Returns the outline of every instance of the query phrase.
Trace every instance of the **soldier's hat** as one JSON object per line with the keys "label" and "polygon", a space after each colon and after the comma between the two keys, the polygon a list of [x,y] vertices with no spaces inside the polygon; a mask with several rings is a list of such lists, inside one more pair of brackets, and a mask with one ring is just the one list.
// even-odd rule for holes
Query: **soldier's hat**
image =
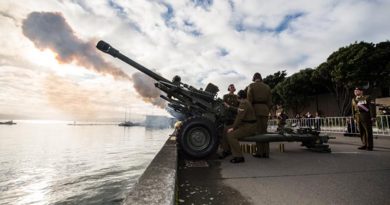
{"label": "soldier's hat", "polygon": [[262,81],[262,77],[260,73],[256,72],[253,76],[252,81],[256,81],[254,80],[259,79],[261,81]]}
{"label": "soldier's hat", "polygon": [[247,93],[243,90],[239,90],[241,91],[238,91],[237,95],[239,99],[246,99],[247,95],[246,97]]}
{"label": "soldier's hat", "polygon": [[363,91],[364,90],[362,86],[357,86],[356,85],[355,90],[358,90]]}

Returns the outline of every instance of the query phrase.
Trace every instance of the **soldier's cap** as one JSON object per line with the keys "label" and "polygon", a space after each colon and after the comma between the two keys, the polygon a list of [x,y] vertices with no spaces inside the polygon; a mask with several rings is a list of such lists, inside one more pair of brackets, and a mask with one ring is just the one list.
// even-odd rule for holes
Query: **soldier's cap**
{"label": "soldier's cap", "polygon": [[355,90],[358,90],[363,91],[364,90],[363,87],[359,86],[357,86],[356,85]]}
{"label": "soldier's cap", "polygon": [[256,72],[253,76],[252,81],[255,81],[257,79],[262,80],[262,77],[260,73]]}
{"label": "soldier's cap", "polygon": [[246,99],[247,96],[245,95],[247,95],[245,91],[243,90],[239,90],[241,91],[238,91],[237,95],[239,99]]}

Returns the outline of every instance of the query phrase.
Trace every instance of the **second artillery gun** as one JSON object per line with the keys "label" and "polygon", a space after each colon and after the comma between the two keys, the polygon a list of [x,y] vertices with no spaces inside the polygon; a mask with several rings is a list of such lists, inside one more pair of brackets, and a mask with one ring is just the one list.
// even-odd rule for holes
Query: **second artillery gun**
{"label": "second artillery gun", "polygon": [[[155,86],[166,94],[159,96],[167,101],[169,109],[180,114],[182,119],[182,123],[177,132],[177,140],[181,148],[186,154],[196,158],[203,158],[213,153],[217,150],[219,143],[219,139],[222,133],[224,123],[227,118],[224,105],[223,100],[216,96],[219,90],[216,85],[209,83],[204,90],[198,89],[186,84],[182,83],[180,76],[174,76],[171,81],[146,68],[124,55],[107,43],[103,41],[99,41],[96,47],[103,52],[121,60],[147,75],[156,81]],[[306,132],[297,134],[286,134],[282,133],[278,134],[279,138],[274,134],[267,136],[267,134],[259,135],[248,138],[246,141],[268,141],[294,141],[301,141],[307,147],[315,150],[319,148],[323,151],[330,151],[327,145],[323,146],[323,142],[327,142],[328,138],[318,135],[318,133],[310,133]]]}

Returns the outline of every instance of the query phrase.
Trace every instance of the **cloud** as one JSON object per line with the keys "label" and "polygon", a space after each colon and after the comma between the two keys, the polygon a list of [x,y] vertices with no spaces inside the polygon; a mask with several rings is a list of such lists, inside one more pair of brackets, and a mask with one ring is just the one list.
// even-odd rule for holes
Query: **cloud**
{"label": "cloud", "polygon": [[95,104],[92,104],[90,95],[93,95],[93,93],[89,92],[68,79],[57,76],[52,74],[46,77],[44,84],[45,92],[49,102],[52,106],[57,108],[69,115],[77,119],[96,119],[98,111]]}
{"label": "cloud", "polygon": [[[79,39],[60,13],[44,12],[31,12],[23,22],[23,32],[38,48],[43,49],[49,48],[55,52],[56,52],[58,61],[65,63],[70,63],[75,61],[82,66],[104,74],[108,74],[120,79],[131,79],[120,69],[103,60],[103,59],[97,52],[97,50],[92,42],[86,43]],[[133,82],[137,92],[139,93],[144,101],[163,108],[165,107],[165,103],[159,96],[161,92],[154,87],[154,83],[149,78],[142,75],[137,75],[135,74],[132,76],[137,77]],[[122,7],[110,0],[108,4],[122,15],[125,13]],[[56,101],[51,100],[54,104],[59,105]],[[59,80],[54,78],[49,78],[49,80]],[[50,95],[48,99],[52,99]]]}
{"label": "cloud", "polygon": [[[82,0],[66,1],[29,1],[23,2],[4,0],[0,5],[0,20],[2,26],[0,55],[8,57],[0,60],[0,69],[10,69],[14,67],[35,69],[41,72],[35,76],[46,74],[51,66],[35,62],[30,56],[35,52],[29,40],[23,38],[22,31],[41,50],[50,49],[56,52],[59,60],[69,62],[69,66],[86,64],[87,58],[95,59],[93,54],[88,54],[84,59],[74,58],[70,53],[82,54],[78,51],[85,49],[85,53],[96,52],[94,44],[90,43],[91,39],[105,40],[123,53],[145,66],[157,71],[168,80],[175,75],[180,75],[184,83],[204,88],[210,81],[220,87],[219,97],[226,93],[227,84],[234,83],[238,89],[249,85],[253,73],[260,72],[264,77],[280,70],[286,70],[289,75],[301,69],[309,67],[314,68],[324,61],[335,50],[356,41],[378,42],[389,40],[390,28],[387,23],[390,18],[390,2],[385,0],[370,1],[364,0],[347,0],[343,1],[333,0],[312,1],[300,0],[295,1],[285,0],[278,1],[242,0],[216,1],[202,0],[123,1],[109,0],[86,1]],[[126,88],[130,84],[119,81],[109,81],[110,85],[105,89],[124,90],[112,96],[126,99],[126,95],[139,110],[145,111],[153,107],[133,97],[132,93],[137,86]],[[64,75],[80,86],[86,81],[97,88],[108,81],[98,76],[86,80],[87,75],[80,75],[77,79]],[[102,60],[132,77],[136,70],[130,67],[125,67],[123,63],[102,54]],[[110,100],[97,106],[98,110],[119,106]],[[91,63],[85,67],[98,72],[102,72],[98,65]],[[151,96],[158,100],[159,93],[154,91],[144,96],[146,100]],[[68,34],[59,36],[53,35],[54,29]],[[29,18],[32,23],[25,29],[21,27]],[[55,25],[47,26],[46,22],[58,22],[58,29]],[[12,87],[18,87],[9,81],[3,81]],[[22,76],[16,75],[14,80],[23,79]],[[35,13],[36,17],[28,17],[29,13]],[[43,35],[41,29],[48,29]],[[98,102],[93,96],[92,103]],[[8,60],[10,56],[17,60]],[[154,88],[152,81],[149,88]],[[17,63],[18,58],[23,63]]]}
{"label": "cloud", "polygon": [[3,11],[0,11],[0,16],[4,16],[3,17],[11,19],[15,24],[17,23],[17,19],[15,17],[8,13]]}
{"label": "cloud", "polygon": [[22,28],[23,30],[23,34],[33,42],[35,46],[42,50],[46,49],[50,49],[58,55],[56,57],[60,62],[67,63],[75,62],[82,66],[93,70],[103,74],[108,74],[120,79],[130,79],[121,69],[117,68],[103,60],[103,59],[97,52],[96,48],[92,42],[84,42],[77,37],[72,29],[60,13],[46,12],[31,12],[23,22]]}

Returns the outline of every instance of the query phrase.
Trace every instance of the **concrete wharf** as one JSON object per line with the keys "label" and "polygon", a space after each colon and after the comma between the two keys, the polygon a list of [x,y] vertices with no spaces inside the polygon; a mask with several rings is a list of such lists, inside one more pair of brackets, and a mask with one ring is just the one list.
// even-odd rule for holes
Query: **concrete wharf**
{"label": "concrete wharf", "polygon": [[[359,137],[347,137],[340,135],[330,135],[337,138],[329,141],[332,153],[318,153],[309,151],[296,142],[275,142],[270,144],[271,149],[270,158],[254,158],[248,154],[244,154],[246,162],[238,164],[229,163],[230,157],[221,160],[215,155],[203,160],[190,160],[171,147],[176,146],[174,141],[168,140],[166,144],[149,167],[155,167],[158,158],[161,164],[170,164],[168,169],[160,167],[163,171],[154,173],[152,183],[159,183],[159,176],[164,186],[160,187],[156,185],[157,190],[140,190],[136,187],[142,187],[143,181],[152,181],[146,177],[142,177],[135,188],[138,194],[130,193],[125,203],[130,204],[243,204],[352,204],[390,204],[390,136],[379,136],[374,139],[374,151],[357,150],[361,143]],[[280,144],[284,144],[284,152],[280,152]],[[160,153],[166,157],[159,157]],[[148,175],[148,168],[144,174]],[[165,199],[160,201],[154,199]],[[143,197],[133,197],[138,195]]]}

